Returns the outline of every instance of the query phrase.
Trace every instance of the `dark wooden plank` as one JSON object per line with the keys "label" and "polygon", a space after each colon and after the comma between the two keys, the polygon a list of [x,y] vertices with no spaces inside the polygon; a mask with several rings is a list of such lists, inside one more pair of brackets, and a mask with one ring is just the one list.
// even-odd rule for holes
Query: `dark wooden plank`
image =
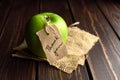
{"label": "dark wooden plank", "polygon": [[0,3],[0,34],[5,23],[5,21],[7,18],[8,14],[11,9],[13,1],[14,0],[7,0],[9,1],[3,0],[1,0]]}
{"label": "dark wooden plank", "polygon": [[51,12],[56,13],[63,17],[68,25],[69,25],[73,23],[72,20],[69,9],[67,2],[67,0],[63,0],[59,1],[61,0],[56,1],[52,0],[51,1],[43,0],[45,1],[41,0],[40,5],[40,12]]}
{"label": "dark wooden plank", "polygon": [[[71,75],[70,80],[91,80],[91,79],[86,68],[86,65],[82,66],[79,65],[76,70],[77,71],[75,71],[70,75],[70,77]],[[68,78],[68,80],[69,80],[69,79]]]}
{"label": "dark wooden plank", "polygon": [[[1,46],[0,44],[0,80],[35,80],[36,78],[36,66],[34,61],[20,59],[14,58],[12,58],[10,54],[13,52],[9,52],[11,48],[16,47],[23,39],[24,35],[24,31],[25,25],[29,18],[33,15],[37,13],[38,13],[39,9],[38,6],[39,0],[34,0],[36,1],[30,0],[17,0],[12,4],[13,6],[10,12],[9,13],[7,19],[2,23],[5,23],[5,25],[4,25],[1,33],[0,42]],[[9,5],[8,6],[9,8]]]}
{"label": "dark wooden plank", "polygon": [[90,67],[91,72],[93,79],[98,80],[116,80],[120,79],[119,75],[120,75],[119,69],[120,67],[120,52],[120,43],[118,38],[112,29],[110,25],[100,11],[97,7],[94,1],[92,0],[79,0],[73,1],[75,0],[69,0],[70,2],[69,1],[72,11],[73,15],[75,19],[75,21],[81,21],[80,28],[85,30],[89,32],[98,36],[99,36],[100,40],[99,41],[89,53],[89,56],[87,60]]}
{"label": "dark wooden plank", "polygon": [[[65,80],[65,77],[64,78],[62,77],[62,72],[55,68],[56,68],[49,65],[49,63],[46,62],[41,62],[41,63],[39,63],[38,73],[39,75],[38,75],[38,80]],[[66,76],[67,74],[64,73]],[[63,79],[62,79],[63,78]]]}
{"label": "dark wooden plank", "polygon": [[[37,64],[39,65],[38,68],[38,80],[78,80],[82,79],[85,80],[89,80],[88,74],[86,68],[84,67],[81,68],[80,66],[78,67],[76,71],[75,71],[71,74],[69,75],[65,73],[64,72],[57,69],[51,66],[48,65],[50,64],[41,63]],[[41,0],[40,5],[40,12],[53,12],[58,14],[64,18],[68,25],[72,24],[73,22],[71,14],[67,0],[50,0],[52,1],[45,0]],[[43,66],[44,65],[46,66]]]}
{"label": "dark wooden plank", "polygon": [[40,62],[39,65],[38,71],[39,75],[38,76],[38,80],[89,80],[89,79],[88,75],[85,74],[87,74],[85,66],[81,67],[80,65],[75,72],[74,70],[72,74],[68,74],[61,71],[54,67],[49,65],[49,63],[45,62]]}
{"label": "dark wooden plank", "polygon": [[114,0],[97,0],[98,5],[101,10],[105,16],[112,26],[112,27],[115,31],[119,38],[120,40],[120,1]]}

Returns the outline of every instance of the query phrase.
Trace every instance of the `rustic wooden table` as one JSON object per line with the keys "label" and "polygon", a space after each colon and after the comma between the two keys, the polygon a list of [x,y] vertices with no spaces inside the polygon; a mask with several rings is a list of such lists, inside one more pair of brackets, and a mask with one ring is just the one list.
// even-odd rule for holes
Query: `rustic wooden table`
{"label": "rustic wooden table", "polygon": [[[0,0],[0,80],[94,80],[120,80],[120,1],[114,0],[62,0]],[[80,28],[93,34],[99,37],[100,38],[99,40],[89,53],[89,55],[84,66],[79,66],[76,71],[69,75],[49,65],[48,63],[44,62],[39,62],[31,60],[22,59],[16,58],[12,58],[10,54],[11,54],[10,50],[20,44],[24,38],[24,35],[25,25],[30,18],[32,16],[38,13],[43,12],[47,12],[45,11],[53,12],[58,14],[62,16],[66,21],[68,25],[76,21],[80,21]]]}

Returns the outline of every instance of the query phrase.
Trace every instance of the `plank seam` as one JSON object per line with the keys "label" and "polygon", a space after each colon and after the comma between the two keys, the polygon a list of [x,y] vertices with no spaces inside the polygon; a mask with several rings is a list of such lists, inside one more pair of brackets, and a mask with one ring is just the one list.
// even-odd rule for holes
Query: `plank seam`
{"label": "plank seam", "polygon": [[97,0],[94,0],[96,4],[97,7],[101,13],[104,17],[105,19],[108,23],[117,37],[120,42],[120,37],[119,36],[113,27],[108,18],[107,18],[102,10],[97,2]]}
{"label": "plank seam", "polygon": [[[118,80],[118,78],[113,68],[109,58],[107,54],[106,49],[103,44],[100,38],[99,41],[101,46],[106,59],[107,59],[108,64],[111,70],[112,71],[115,78],[115,80]],[[92,27],[98,37],[100,37],[97,31],[96,30],[95,26],[94,28],[94,24],[93,20],[90,21],[92,21],[91,24]],[[88,14],[90,17],[91,20],[92,18],[90,15],[91,15],[89,11]]]}
{"label": "plank seam", "polygon": [[[0,42],[3,35],[5,29],[6,28],[2,26],[6,26],[5,25],[9,16],[9,12],[12,10],[13,6],[12,4],[8,9],[7,13],[6,13],[4,21],[2,25],[1,25],[0,38]],[[15,0],[13,0],[11,3],[15,2]]]}
{"label": "plank seam", "polygon": [[67,0],[68,7],[70,11],[71,19],[72,17],[73,22],[75,22],[75,17],[74,19],[73,13],[71,8],[72,8],[70,4],[70,2],[71,1]]}

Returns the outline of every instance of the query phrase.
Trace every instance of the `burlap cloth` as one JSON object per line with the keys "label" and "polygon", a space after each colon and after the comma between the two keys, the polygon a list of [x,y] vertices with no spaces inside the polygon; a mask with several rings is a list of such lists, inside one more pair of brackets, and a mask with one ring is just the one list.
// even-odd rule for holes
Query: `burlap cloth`
{"label": "burlap cloth", "polygon": [[53,64],[52,65],[63,71],[68,73],[72,73],[72,71],[76,69],[78,65],[84,65],[84,64],[86,57],[86,56],[88,52],[95,44],[98,40],[98,37],[95,36],[85,31],[80,29],[81,28],[75,27],[69,27],[68,30],[69,30],[68,39],[66,45],[68,52],[68,56],[66,56],[61,59],[57,61]]}
{"label": "burlap cloth", "polygon": [[[68,51],[68,55],[58,60],[52,64],[51,65],[56,67],[61,70],[67,73],[72,73],[74,69],[75,71],[77,67],[79,65],[84,65],[86,57],[86,56],[88,52],[95,44],[98,40],[99,38],[97,36],[90,34],[90,33],[80,29],[81,28],[79,28],[75,26],[71,26],[73,27],[68,27],[69,32],[68,37],[66,44],[66,47]],[[37,61],[45,60],[47,59],[42,59],[38,57],[31,55],[27,53],[27,55],[25,52],[21,53],[23,52],[18,52],[14,54],[11,55],[14,57],[16,57],[28,59],[38,60]],[[21,45],[15,48],[15,50],[21,50],[27,47],[27,45],[25,41],[21,44]]]}

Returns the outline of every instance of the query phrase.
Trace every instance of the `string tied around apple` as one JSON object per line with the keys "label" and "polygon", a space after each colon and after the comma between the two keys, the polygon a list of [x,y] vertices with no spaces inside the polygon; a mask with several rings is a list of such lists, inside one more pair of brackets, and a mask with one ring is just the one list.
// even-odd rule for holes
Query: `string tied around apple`
{"label": "string tied around apple", "polygon": [[79,25],[81,23],[78,21],[74,23],[69,26],[70,27],[74,27]]}
{"label": "string tied around apple", "polygon": [[50,22],[50,16],[45,16],[45,18],[46,22]]}
{"label": "string tied around apple", "polygon": [[51,33],[55,35],[56,38],[60,38],[59,32],[56,26],[52,24],[51,24],[48,22],[46,22],[44,28],[45,31],[47,35],[51,34]]}

